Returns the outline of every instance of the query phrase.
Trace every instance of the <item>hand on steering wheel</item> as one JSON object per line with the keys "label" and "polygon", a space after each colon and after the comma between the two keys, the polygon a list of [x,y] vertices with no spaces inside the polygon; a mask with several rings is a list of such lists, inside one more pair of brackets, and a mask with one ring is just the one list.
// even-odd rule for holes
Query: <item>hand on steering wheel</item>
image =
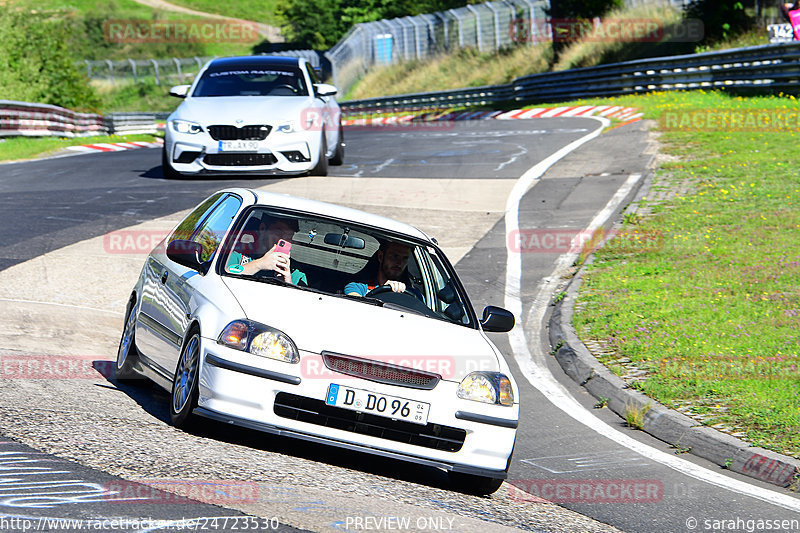
{"label": "hand on steering wheel", "polygon": [[[376,287],[365,294],[365,297],[373,297],[377,295],[384,294],[390,292],[394,292],[400,294],[405,294],[414,295],[408,287],[402,282],[391,281],[387,284]],[[395,290],[397,289],[403,289],[401,290]]]}

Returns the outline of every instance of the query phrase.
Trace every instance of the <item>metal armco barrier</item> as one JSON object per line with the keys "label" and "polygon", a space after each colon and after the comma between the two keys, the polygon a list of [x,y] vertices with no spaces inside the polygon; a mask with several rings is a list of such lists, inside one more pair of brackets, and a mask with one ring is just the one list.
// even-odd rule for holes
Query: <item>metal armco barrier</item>
{"label": "metal armco barrier", "polygon": [[75,137],[116,134],[122,135],[131,134],[154,134],[163,130],[168,113],[113,113],[103,116],[97,114],[81,113],[53,105],[3,100],[0,100],[0,136],[24,136],[39,137],[46,136]]}
{"label": "metal armco barrier", "polygon": [[743,92],[762,93],[771,92],[800,93],[800,43],[781,43],[714,52],[648,59],[556,72],[541,73],[517,78],[511,84],[348,101],[341,104],[348,113],[367,112],[382,112],[457,107],[519,105],[571,100],[581,98],[615,96],[646,93],[655,91],[732,89]]}
{"label": "metal armco barrier", "polygon": [[134,134],[153,134],[163,130],[163,125],[170,113],[112,113],[104,116],[104,124],[108,133],[121,135]]}
{"label": "metal armco barrier", "polygon": [[5,100],[0,100],[0,136],[54,136],[69,137],[99,135],[106,133],[102,115],[79,113],[58,106]]}

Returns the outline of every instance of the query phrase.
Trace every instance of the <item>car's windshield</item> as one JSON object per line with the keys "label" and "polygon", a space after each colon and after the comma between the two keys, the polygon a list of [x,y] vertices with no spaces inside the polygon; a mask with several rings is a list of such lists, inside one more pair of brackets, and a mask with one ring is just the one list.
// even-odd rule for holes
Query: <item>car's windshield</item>
{"label": "car's windshield", "polygon": [[[259,278],[283,278],[279,271],[289,272],[292,284],[335,295],[340,295],[374,305],[376,299],[384,302],[384,306],[403,309],[422,315],[476,328],[472,310],[450,266],[437,248],[377,230],[339,222],[321,217],[278,212],[265,207],[256,207],[243,214],[226,244],[227,255],[223,257],[220,268],[225,275]],[[291,243],[288,265],[275,264],[279,256],[270,253],[284,248]],[[403,293],[390,290],[388,280],[403,283],[406,289]]]}
{"label": "car's windshield", "polygon": [[308,96],[308,90],[300,68],[287,65],[270,65],[228,65],[224,67],[210,68],[204,72],[193,93],[192,97],[258,96]]}

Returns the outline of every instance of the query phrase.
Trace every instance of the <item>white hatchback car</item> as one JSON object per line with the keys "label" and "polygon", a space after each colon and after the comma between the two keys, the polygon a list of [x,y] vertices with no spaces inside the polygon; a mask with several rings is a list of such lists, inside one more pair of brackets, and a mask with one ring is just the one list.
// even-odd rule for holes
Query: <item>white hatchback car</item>
{"label": "white hatchback car", "polygon": [[148,377],[171,393],[171,421],[180,428],[197,415],[250,428],[445,469],[458,489],[481,494],[495,492],[506,476],[515,442],[519,411],[517,388],[505,359],[483,331],[508,332],[514,325],[513,314],[489,305],[478,320],[459,279],[434,239],[412,226],[361,211],[290,196],[243,189],[217,191],[197,207],[150,253],[131,295],[115,367],[118,380]]}
{"label": "white hatchback car", "polygon": [[265,56],[216,58],[203,67],[192,84],[173,87],[169,94],[186,99],[167,119],[161,169],[165,177],[172,178],[202,174],[226,174],[297,175],[302,174],[327,175],[328,164],[339,165],[343,163],[344,143],[339,106],[334,97],[337,91],[334,86],[320,83],[307,59]]}

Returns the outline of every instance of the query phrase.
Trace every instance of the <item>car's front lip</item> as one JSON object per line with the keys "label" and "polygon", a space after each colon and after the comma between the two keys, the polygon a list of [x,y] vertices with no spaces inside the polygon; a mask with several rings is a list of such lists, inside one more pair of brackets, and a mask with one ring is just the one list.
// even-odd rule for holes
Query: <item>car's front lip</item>
{"label": "car's front lip", "polygon": [[[334,377],[305,376],[297,365],[268,360],[222,346],[210,339],[203,339],[203,364],[200,380],[200,396],[197,413],[207,417],[260,430],[416,462],[428,462],[433,466],[491,477],[504,477],[508,459],[513,448],[519,412],[517,403],[511,407],[484,404],[456,398],[457,383],[443,380],[434,390],[422,390],[383,384],[334,373]],[[332,382],[415,401],[423,401],[431,404],[427,427],[439,425],[465,432],[463,443],[455,451],[407,443],[315,423],[312,417],[305,421],[279,416],[275,411],[276,398],[282,393],[304,398],[316,404],[323,403]],[[301,357],[317,358],[322,366],[321,356],[301,351]]]}

